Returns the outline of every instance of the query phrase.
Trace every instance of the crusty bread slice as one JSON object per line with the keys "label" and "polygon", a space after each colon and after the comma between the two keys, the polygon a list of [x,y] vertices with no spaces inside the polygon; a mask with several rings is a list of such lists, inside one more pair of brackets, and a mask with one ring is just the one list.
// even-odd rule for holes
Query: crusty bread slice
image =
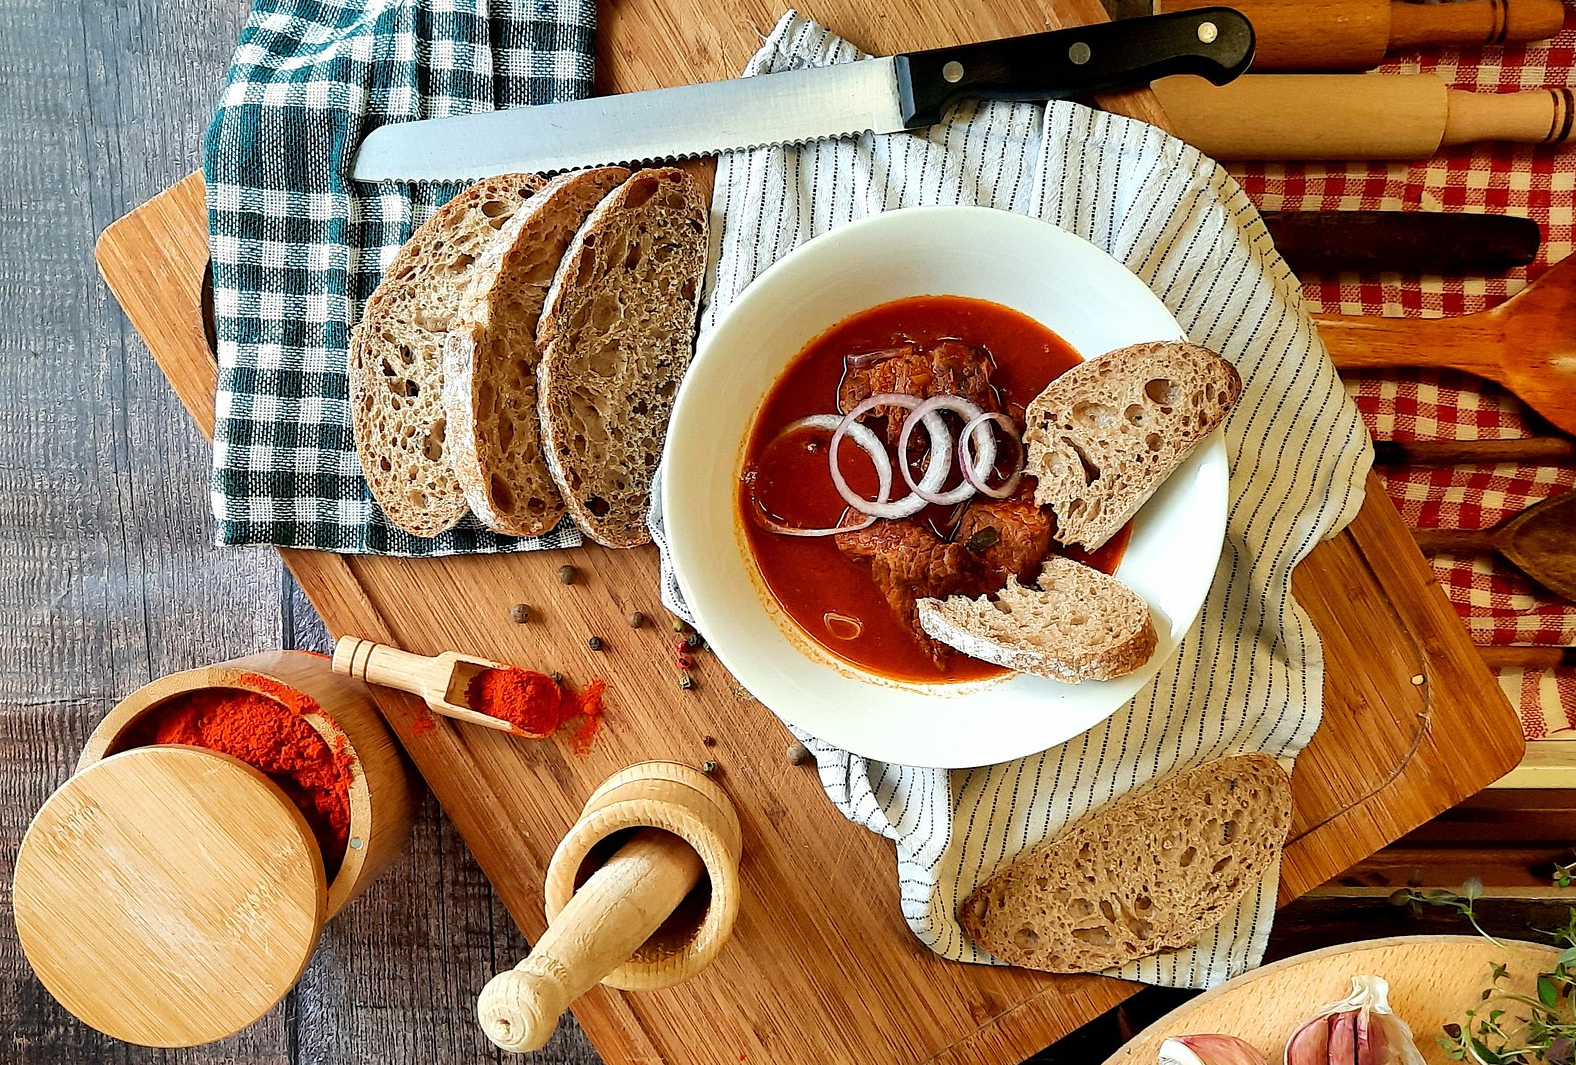
{"label": "crusty bread slice", "polygon": [[1215,760],[1109,803],[1051,840],[1018,856],[979,885],[959,906],[959,919],[970,936],[989,953],[1013,965],[1059,973],[1100,971],[1163,951],[1189,946],[1221,920],[1272,867],[1285,841],[1291,818],[1290,779],[1274,759],[1261,753]]}
{"label": "crusty bread slice", "polygon": [[663,168],[639,171],[598,205],[570,245],[552,285],[538,329],[537,343],[541,354],[538,399],[546,458],[571,516],[587,535],[608,547],[632,547],[649,541],[646,519],[651,481],[660,457],[675,393],[693,354],[693,333],[707,251],[707,205],[698,183],[681,169]]}
{"label": "crusty bread slice", "polygon": [[470,508],[493,531],[516,536],[538,536],[552,529],[564,513],[564,503],[542,453],[537,405],[538,353],[534,336],[548,290],[569,243],[599,201],[631,175],[627,168],[611,167],[570,173],[554,179],[526,203],[475,267],[444,347],[443,391],[451,463]]}
{"label": "crusty bread slice", "polygon": [[1036,503],[1054,508],[1059,542],[1095,550],[1123,527],[1190,453],[1220,423],[1241,392],[1241,380],[1233,364],[1206,348],[1183,342],[1151,342],[1118,349],[1078,365],[1053,381],[1029,404],[1025,414],[1028,472],[1037,478]]}
{"label": "crusty bread slice", "polygon": [[1014,574],[995,598],[955,596],[942,600],[928,598],[917,600],[918,617],[927,634],[973,657],[1018,671],[1070,682],[1108,679],[1129,674],[1150,660],[1158,641],[1148,606],[1142,598],[1113,577],[1059,555],[1047,557],[1035,587],[1023,587]]}
{"label": "crusty bread slice", "polygon": [[350,403],[358,454],[373,495],[391,522],[415,536],[433,536],[455,525],[467,511],[464,497],[450,464],[442,386],[444,337],[453,323],[472,269],[520,206],[544,184],[537,175],[517,174],[486,179],[461,192],[418,229],[397,254],[351,333],[348,362]]}

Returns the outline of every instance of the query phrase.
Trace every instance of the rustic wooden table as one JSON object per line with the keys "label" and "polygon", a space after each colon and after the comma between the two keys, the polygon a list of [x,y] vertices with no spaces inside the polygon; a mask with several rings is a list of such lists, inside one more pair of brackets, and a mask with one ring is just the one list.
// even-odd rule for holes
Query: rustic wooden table
{"label": "rustic wooden table", "polygon": [[[165,672],[275,646],[325,649],[327,634],[271,550],[219,550],[208,545],[206,445],[96,274],[90,251],[104,226],[197,166],[202,134],[249,3],[245,0],[7,1],[0,5],[0,133],[7,152],[0,184],[0,353],[0,433],[8,447],[0,493],[0,677],[0,891],[9,892],[12,860],[29,818],[67,775],[92,725],[125,693]],[[142,1050],[105,1039],[66,1015],[31,975],[7,917],[0,925],[0,1060],[11,1062],[317,1063],[396,1061],[410,1065],[502,1059],[472,1021],[474,993],[493,972],[520,957],[527,948],[454,831],[429,802],[407,855],[328,931],[301,984],[262,1022],[221,1044],[173,1054]],[[1103,1058],[1120,1032],[1114,1021],[1035,1058],[1041,1064]],[[530,1062],[593,1062],[598,1058],[570,1019],[550,1046]]]}

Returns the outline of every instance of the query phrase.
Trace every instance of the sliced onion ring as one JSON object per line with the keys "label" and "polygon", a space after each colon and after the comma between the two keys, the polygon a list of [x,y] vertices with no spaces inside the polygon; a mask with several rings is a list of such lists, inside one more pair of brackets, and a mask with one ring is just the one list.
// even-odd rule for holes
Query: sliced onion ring
{"label": "sliced onion ring", "polygon": [[[803,528],[785,525],[770,517],[752,493],[751,497],[750,518],[760,527],[775,534],[798,537],[821,537],[868,528],[877,519],[867,515],[861,522],[818,528]],[[890,463],[879,439],[872,430],[861,424],[853,427],[849,433],[857,444],[870,454],[877,469],[880,499],[884,501],[890,493],[892,484]],[[839,415],[825,414],[805,417],[788,424],[767,445],[802,429],[813,428],[836,433],[842,420]],[[848,508],[839,517],[840,523],[848,516]]]}
{"label": "sliced onion ring", "polygon": [[[979,406],[961,395],[945,394],[928,398],[915,407],[906,420],[900,433],[897,447],[899,471],[913,493],[930,503],[940,505],[952,505],[963,501],[975,494],[976,487],[966,478],[952,490],[945,492],[938,491],[951,469],[952,438],[937,412],[944,410],[955,411],[971,424],[985,414]],[[908,443],[915,425],[921,421],[925,423],[931,446],[924,477],[917,484],[913,479],[906,460]],[[994,440],[987,438],[990,461],[994,463]]]}
{"label": "sliced onion ring", "polygon": [[[994,499],[1007,499],[1017,490],[1025,471],[1025,450],[1014,423],[1010,417],[1000,412],[982,412],[967,423],[959,435],[957,448],[959,464],[967,484],[980,493]],[[1016,448],[1012,475],[1000,486],[993,488],[987,485],[986,480],[995,462],[994,434],[988,432],[977,461],[971,457],[974,435],[991,423],[1000,424],[1003,434]]]}
{"label": "sliced onion ring", "polygon": [[[891,486],[891,463],[872,431],[857,421],[861,416],[879,406],[898,406],[911,411],[920,406],[922,401],[913,396],[901,393],[881,393],[870,396],[844,415],[833,434],[829,450],[829,463],[832,479],[839,493],[854,509],[872,517],[893,519],[907,517],[917,513],[926,505],[926,500],[913,491],[897,501],[888,502]],[[857,429],[869,434],[876,443],[875,451],[866,446],[876,464],[881,489],[876,501],[865,500],[847,484],[838,463],[839,445],[845,433],[853,434]],[[933,471],[929,468],[922,483],[932,489],[939,486],[950,466],[951,437],[939,415],[933,413],[926,416],[936,424],[926,423],[932,435],[931,467],[942,471],[933,485],[929,483]],[[942,461],[936,446],[937,441],[944,441],[946,461]]]}

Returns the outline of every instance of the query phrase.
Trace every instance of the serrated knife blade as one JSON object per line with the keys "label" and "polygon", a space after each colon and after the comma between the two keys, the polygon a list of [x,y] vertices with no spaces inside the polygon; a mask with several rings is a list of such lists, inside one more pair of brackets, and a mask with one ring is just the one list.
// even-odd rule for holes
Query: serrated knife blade
{"label": "serrated knife blade", "polygon": [[962,99],[1046,100],[1135,85],[1175,73],[1195,74],[1221,85],[1247,69],[1253,52],[1253,29],[1244,17],[1229,8],[1207,8],[842,64],[561,103],[386,125],[366,135],[351,168],[355,181],[456,181],[516,172],[551,173],[595,165],[634,164],[869,132],[892,133],[935,124],[947,107]]}

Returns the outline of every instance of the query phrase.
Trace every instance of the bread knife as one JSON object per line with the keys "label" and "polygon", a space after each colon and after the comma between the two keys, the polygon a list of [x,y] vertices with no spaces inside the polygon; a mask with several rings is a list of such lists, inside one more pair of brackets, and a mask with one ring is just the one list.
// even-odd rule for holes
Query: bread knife
{"label": "bread knife", "polygon": [[829,137],[914,130],[938,123],[947,108],[964,99],[1039,101],[1139,85],[1173,74],[1193,74],[1220,85],[1247,69],[1255,46],[1251,24],[1234,9],[1215,7],[745,78],[382,126],[365,136],[350,175],[357,181],[457,181],[515,172],[551,173],[595,165],[629,164],[682,158],[765,145],[798,143]]}

